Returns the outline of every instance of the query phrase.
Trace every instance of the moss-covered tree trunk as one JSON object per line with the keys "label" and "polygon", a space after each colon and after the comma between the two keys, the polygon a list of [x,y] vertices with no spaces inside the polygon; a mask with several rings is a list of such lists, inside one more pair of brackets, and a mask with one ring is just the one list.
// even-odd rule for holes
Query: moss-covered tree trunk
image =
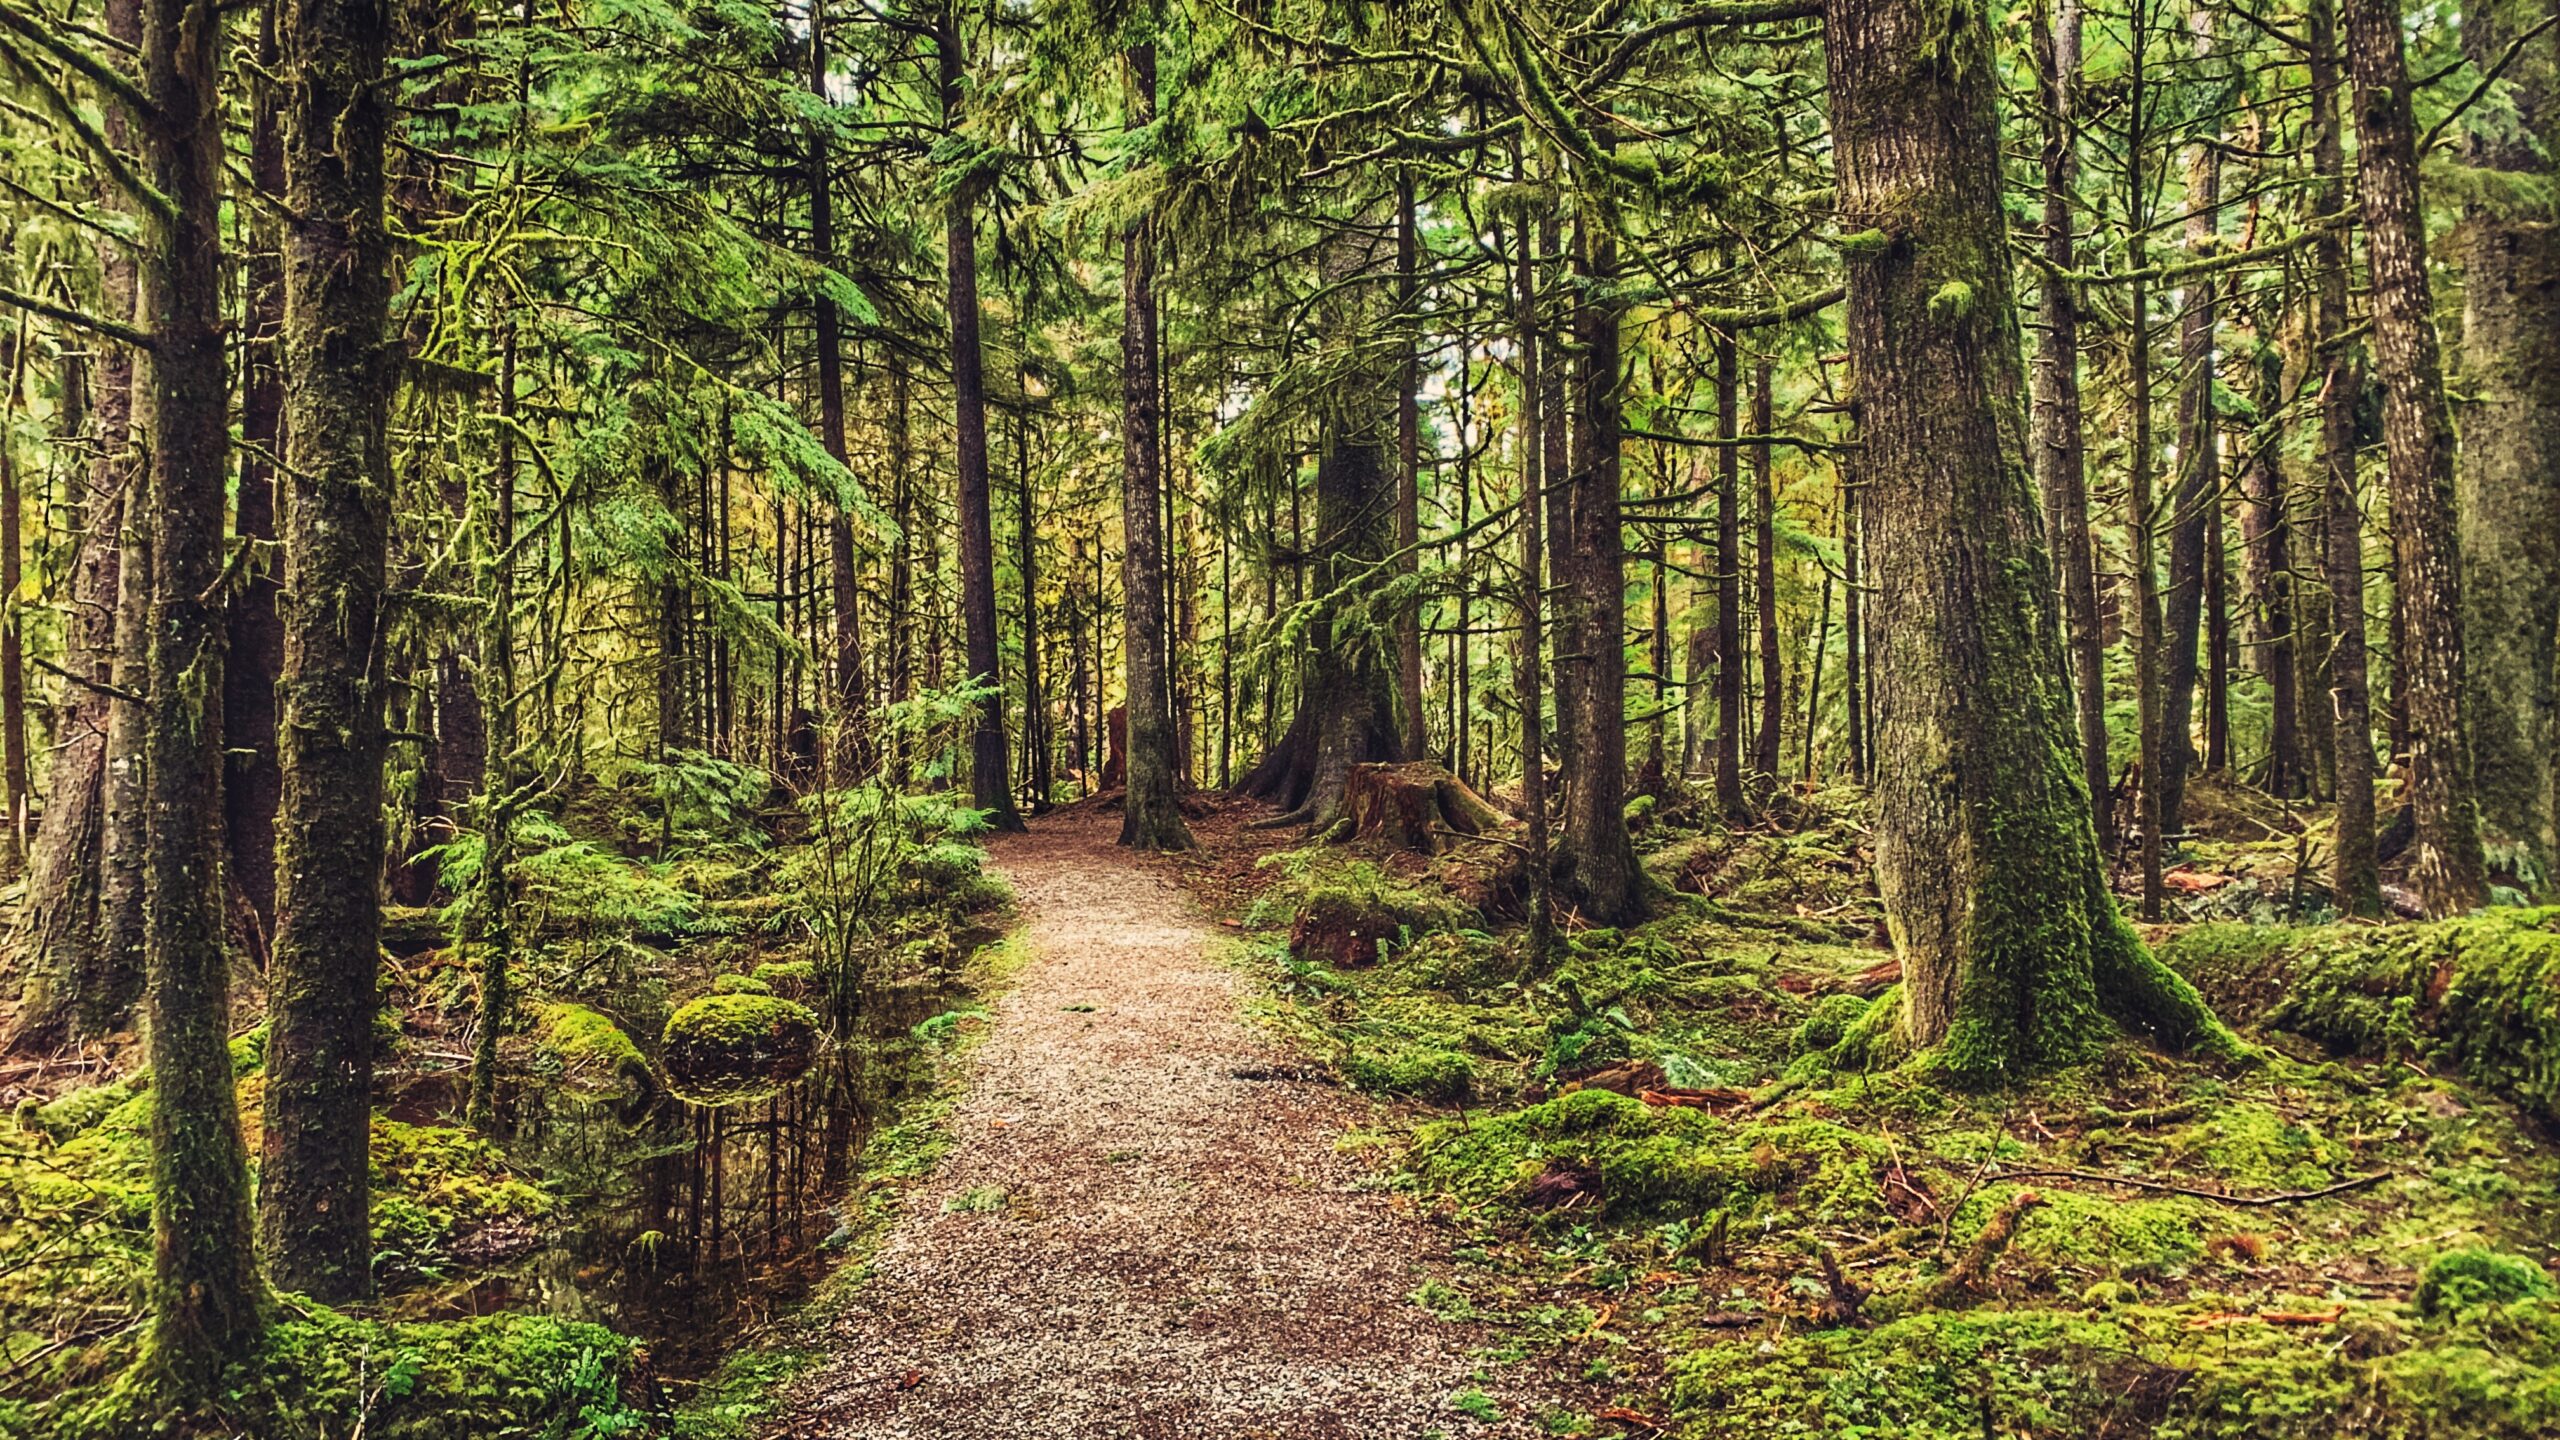
{"label": "moss-covered tree trunk", "polygon": [[2359,194],[2366,232],[2373,301],[2374,354],[2382,383],[2395,579],[2403,632],[2394,657],[2394,685],[2408,712],[2407,789],[2416,827],[2408,874],[2421,906],[2432,917],[2458,913],[2483,902],[2485,871],[2463,712],[2462,560],[2454,519],[2455,438],[2444,388],[2430,284],[2410,87],[2402,52],[2402,11],[2398,0],[2345,0],[2344,17],[2357,114]]}
{"label": "moss-covered tree trunk", "polygon": [[248,1354],[263,1327],[266,1299],[252,1244],[249,1180],[228,1044],[230,997],[222,886],[220,680],[223,630],[216,583],[221,566],[228,434],[220,216],[223,144],[216,87],[220,25],[213,0],[146,0],[141,54],[144,92],[153,108],[141,125],[151,181],[168,202],[146,231],[141,294],[155,344],[150,371],[148,484],[140,516],[152,530],[151,613],[146,657],[148,708],[147,906],[148,1056],[153,1072],[152,1143],[154,1254],[145,1372],[181,1414],[212,1394],[225,1368]]}
{"label": "moss-covered tree trunk", "polygon": [[[846,505],[833,506],[828,521],[830,595],[832,600],[828,697],[836,727],[832,758],[841,784],[866,775],[878,760],[868,709],[866,646],[858,601],[858,551]],[[812,300],[814,343],[819,387],[820,441],[839,465],[849,461],[841,315],[834,298],[821,287]],[[825,129],[813,127],[808,156],[811,255],[823,266],[836,264],[831,150]],[[824,3],[812,3],[808,85],[818,104],[829,104],[829,60]]]}
{"label": "moss-covered tree trunk", "polygon": [[1829,0],[1826,43],[1843,223],[1852,229],[1846,333],[1861,446],[1854,464],[1879,610],[1893,619],[1875,632],[1878,878],[1905,973],[1901,1021],[1911,1043],[1936,1048],[1951,1075],[1993,1083],[2087,1054],[2113,1019],[2176,1046],[2225,1037],[2197,997],[2144,951],[2108,893],[2080,770],[2049,568],[2027,460],[2020,349],[2004,218],[1992,35],[1982,8],[1919,0]]}
{"label": "moss-covered tree trunk", "polygon": [[[282,782],[278,754],[277,684],[283,657],[278,575],[272,562],[253,556],[228,608],[223,706],[226,768],[224,782],[226,856],[235,888],[245,897],[262,931],[272,935],[275,920],[277,818]],[[277,537],[277,458],[283,449],[283,383],[278,352],[283,310],[281,222],[262,205],[252,224],[258,251],[243,266],[246,343],[242,350],[241,453],[234,517],[234,535],[241,541],[273,542]],[[262,196],[280,200],[285,189],[278,85],[261,76],[252,82],[250,174]],[[282,0],[270,0],[260,7],[258,55],[269,76],[276,73]]]}
{"label": "moss-covered tree trunk", "polygon": [[[946,260],[957,467],[958,579],[969,683],[989,688],[970,739],[972,804],[987,813],[995,829],[1018,831],[1024,827],[1010,791],[1006,711],[996,603],[975,222],[978,179],[970,176],[956,187],[946,205]],[[955,134],[961,118],[966,60],[963,48],[963,6],[948,0],[937,19],[936,42],[942,121]]]}
{"label": "moss-covered tree trunk", "polygon": [[[1126,782],[1120,844],[1155,850],[1188,850],[1194,842],[1179,808],[1165,679],[1163,550],[1158,399],[1160,354],[1155,291],[1155,232],[1148,218],[1140,217],[1123,234],[1123,595],[1125,690],[1127,698]],[[1132,80],[1130,126],[1143,127],[1154,116],[1155,54],[1151,43],[1131,47],[1127,57]]]}
{"label": "moss-covered tree trunk", "polygon": [[271,970],[259,1234],[276,1284],[334,1302],[360,1298],[371,1289],[368,1150],[378,974],[385,739],[379,638],[393,483],[386,429],[395,354],[386,342],[391,258],[384,216],[383,154],[390,103],[383,84],[391,21],[381,0],[293,0],[283,24],[287,198],[295,219],[284,240],[286,417],[297,459],[287,482],[281,753],[285,779],[277,848],[280,913]]}
{"label": "moss-covered tree trunk", "polygon": [[[2200,676],[2199,652],[2212,578],[2224,562],[2218,550],[2208,553],[2221,487],[2219,429],[2214,398],[2219,275],[2207,275],[2184,285],[2179,326],[2176,468],[2167,526],[2167,585],[2163,596],[2164,640],[2162,683],[2160,814],[2164,830],[2181,830],[2186,781],[2200,759],[2190,738]],[[2206,134],[2190,147],[2185,173],[2187,211],[2183,239],[2190,258],[2208,258],[2218,238],[2220,172],[2218,135]],[[2189,15],[2199,66],[2211,63],[2212,10],[2199,5]]]}
{"label": "moss-covered tree trunk", "polygon": [[1578,757],[1575,780],[1565,794],[1563,842],[1556,857],[1558,877],[1579,909],[1597,924],[1623,924],[1641,911],[1640,876],[1626,822],[1625,614],[1621,490],[1621,315],[1615,302],[1599,297],[1616,272],[1615,246],[1595,217],[1576,228],[1576,272],[1584,298],[1574,316],[1579,407],[1572,439],[1570,530],[1560,538],[1566,561],[1557,579],[1563,645],[1558,668],[1572,673],[1565,749]]}
{"label": "moss-covered tree trunk", "polygon": [[[2464,273],[2461,372],[2462,451],[2456,507],[2466,568],[2463,585],[2467,713],[2483,827],[2491,839],[2520,848],[2547,894],[2560,856],[2560,766],[2555,766],[2555,636],[2560,636],[2560,371],[2548,349],[2560,332],[2560,225],[2548,200],[2538,210],[2519,213],[2485,207],[2468,216],[2455,241]],[[2468,163],[2512,177],[2519,188],[2553,183],[2552,148],[2560,143],[2560,35],[2548,29],[2528,39],[2504,74],[2520,125],[2509,137],[2476,136],[2468,147]],[[2485,71],[2550,8],[2523,0],[2472,0],[2463,13],[2462,40],[2466,54]]]}
{"label": "moss-covered tree trunk", "polygon": [[1723,441],[1716,454],[1715,607],[1714,634],[1716,729],[1714,740],[1713,785],[1719,811],[1730,821],[1746,813],[1741,745],[1743,693],[1741,514],[1739,432],[1739,364],[1736,344],[1729,334],[1714,340],[1714,382],[1718,437]]}

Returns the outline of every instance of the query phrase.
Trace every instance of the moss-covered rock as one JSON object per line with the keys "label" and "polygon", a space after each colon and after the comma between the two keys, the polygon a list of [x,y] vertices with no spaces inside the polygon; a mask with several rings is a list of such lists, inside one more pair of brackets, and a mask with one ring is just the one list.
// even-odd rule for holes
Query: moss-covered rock
{"label": "moss-covered rock", "polygon": [[752,978],[763,983],[770,992],[794,999],[802,999],[817,993],[818,983],[815,962],[807,959],[767,962],[757,965],[751,973]]}
{"label": "moss-covered rock", "polygon": [[558,1065],[560,1082],[572,1093],[587,1097],[610,1093],[629,1087],[647,1088],[655,1083],[641,1050],[619,1023],[601,1012],[575,1003],[555,1002],[540,1006],[535,1015],[535,1054]]}
{"label": "moss-covered rock", "polygon": [[751,974],[728,973],[714,976],[710,984],[710,993],[717,995],[740,994],[769,995],[776,993],[774,987],[762,977]]}
{"label": "moss-covered rock", "polygon": [[1385,1050],[1354,1050],[1340,1065],[1345,1079],[1355,1087],[1371,1094],[1402,1095],[1447,1104],[1465,1097],[1473,1087],[1474,1063],[1464,1055],[1441,1049],[1416,1047]]}
{"label": "moss-covered rock", "polygon": [[661,1057],[671,1085],[684,1098],[704,1105],[725,1105],[761,1097],[799,1077],[816,1060],[820,1042],[818,1018],[803,1005],[773,995],[732,993],[707,995],[687,1003],[668,1018]]}

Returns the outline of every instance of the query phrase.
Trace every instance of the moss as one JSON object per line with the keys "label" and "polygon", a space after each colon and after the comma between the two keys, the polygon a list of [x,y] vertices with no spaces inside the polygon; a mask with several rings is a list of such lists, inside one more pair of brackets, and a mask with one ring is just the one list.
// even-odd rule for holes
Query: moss
{"label": "moss", "polygon": [[729,973],[714,976],[710,984],[710,993],[717,995],[773,995],[776,989],[759,975]]}
{"label": "moss", "polygon": [[768,987],[769,992],[793,998],[803,998],[815,992],[818,985],[815,962],[807,959],[768,962],[757,965],[751,973],[753,978]]}
{"label": "moss", "polygon": [[2450,1251],[2433,1259],[2425,1268],[2413,1300],[2422,1315],[2439,1316],[2530,1299],[2551,1299],[2560,1294],[2547,1270],[2530,1259],[2487,1249],[2468,1248]]}
{"label": "moss", "polygon": [[315,1309],[270,1328],[256,1356],[223,1382],[218,1413],[181,1416],[151,1413],[122,1393],[68,1396],[42,1419],[58,1440],[107,1440],[158,1434],[239,1433],[271,1440],[328,1440],[358,1432],[380,1440],[481,1440],[502,1435],[537,1440],[589,1440],[647,1434],[647,1417],[625,1404],[621,1393],[637,1350],[632,1340],[602,1327],[543,1316],[505,1315],[442,1323],[382,1324]]}
{"label": "moss", "polygon": [[2502,910],[2424,925],[2337,925],[2286,930],[2229,925],[2193,926],[2166,945],[2163,958],[2212,994],[2217,1004],[2233,1016],[2306,1035],[2338,1051],[2385,1057],[2409,1055],[2455,1065],[2474,1082],[2514,1100],[2545,1120],[2560,1120],[2560,909]]}
{"label": "moss", "polygon": [[1840,1044],[1851,1028],[1867,1016],[1871,1008],[1871,1001],[1846,993],[1825,996],[1797,1028],[1791,1039],[1791,1051],[1799,1055],[1816,1051],[1830,1051]]}
{"label": "moss", "polygon": [[[2044,1202],[2023,1212],[2002,1262],[2001,1274],[2037,1287],[2082,1290],[2094,1279],[2174,1279],[2202,1259],[2205,1239],[2217,1219],[2207,1202],[2186,1198],[2123,1199],[2047,1187],[2037,1190]],[[2018,1186],[1990,1186],[1967,1201],[1955,1227],[1959,1233],[1977,1231]]]}
{"label": "moss", "polygon": [[662,1054],[670,1082],[680,1096],[699,1104],[724,1105],[762,1097],[806,1071],[816,1056],[821,1037],[816,1016],[796,1002],[769,995],[713,994],[688,1002],[668,1018]]}
{"label": "moss", "polygon": [[1465,1097],[1473,1087],[1474,1065],[1466,1056],[1445,1050],[1426,1048],[1413,1048],[1388,1051],[1355,1051],[1342,1062],[1343,1077],[1359,1089],[1372,1094],[1403,1095],[1444,1103]]}
{"label": "moss", "polygon": [[558,1064],[562,1081],[573,1093],[591,1095],[618,1090],[635,1076],[648,1077],[648,1065],[637,1045],[615,1020],[596,1010],[572,1003],[556,1002],[540,1006],[533,1017],[536,1053]]}
{"label": "moss", "polygon": [[1739,1218],[1771,1217],[1781,1210],[1798,1219],[1832,1221],[1873,1218],[1884,1213],[1877,1169],[1889,1154],[1885,1142],[1817,1117],[1738,1122],[1684,1107],[1657,1107],[1604,1090],[1580,1090],[1504,1116],[1425,1126],[1404,1160],[1404,1182],[1411,1188],[1479,1205],[1513,1199],[1541,1174],[1555,1169],[1587,1175],[1602,1204],[1615,1214],[1731,1208]]}
{"label": "moss", "polygon": [[454,1127],[415,1125],[379,1116],[373,1121],[372,1162],[374,1192],[372,1214],[377,1270],[385,1283],[396,1287],[402,1280],[438,1278],[450,1272],[464,1253],[484,1261],[519,1254],[534,1245],[558,1208],[549,1192],[515,1172],[495,1144],[471,1131]]}

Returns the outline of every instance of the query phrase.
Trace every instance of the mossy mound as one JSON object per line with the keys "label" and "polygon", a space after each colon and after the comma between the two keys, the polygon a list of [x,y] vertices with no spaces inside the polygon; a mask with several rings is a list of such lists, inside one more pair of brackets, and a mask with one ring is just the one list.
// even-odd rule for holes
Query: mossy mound
{"label": "mossy mound", "polygon": [[1423,934],[1464,928],[1481,922],[1474,911],[1444,893],[1399,881],[1375,865],[1356,861],[1300,891],[1289,933],[1289,949],[1295,957],[1343,967],[1369,966]]}
{"label": "mossy mound", "polygon": [[710,992],[715,995],[738,994],[771,995],[775,993],[774,987],[761,977],[750,974],[729,973],[714,976],[710,984]]}
{"label": "mossy mound", "polygon": [[582,1440],[653,1433],[633,1376],[637,1347],[631,1339],[603,1327],[542,1316],[500,1315],[443,1323],[391,1324],[359,1320],[314,1307],[271,1328],[257,1356],[223,1385],[219,1413],[178,1417],[144,1412],[129,1395],[104,1387],[64,1398],[30,1416],[34,1432],[66,1440],[131,1440],[162,1433],[255,1435],[261,1440],[332,1440],[355,1433],[384,1440],[485,1440],[506,1435],[538,1440]]}
{"label": "mossy mound", "polygon": [[2560,1296],[2549,1273],[2542,1266],[2526,1258],[2487,1249],[2465,1248],[2442,1254],[2426,1267],[2413,1300],[2422,1314],[2433,1316],[2449,1315],[2526,1300],[2549,1300]]}
{"label": "mossy mound", "polygon": [[1740,1217],[1838,1222],[1875,1218],[1886,1213],[1878,1175],[1889,1148],[1879,1139],[1819,1118],[1735,1121],[1692,1108],[1657,1106],[1604,1090],[1584,1089],[1500,1117],[1426,1125],[1404,1159],[1404,1182],[1420,1192],[1479,1207],[1557,1190],[1553,1177],[1571,1177],[1571,1189],[1611,1215],[1732,1210]]}
{"label": "mossy mound", "polygon": [[2318,1323],[2270,1322],[2258,1316],[2129,1306],[2090,1312],[2032,1309],[1921,1313],[1870,1329],[1847,1327],[1722,1341],[1673,1361],[1671,1393],[1683,1435],[1695,1436],[1890,1435],[1902,1440],[1976,1440],[1985,1434],[2051,1437],[2120,1434],[2199,1440],[2337,1440],[2341,1437],[2465,1437],[2521,1440],[2553,1434],[2560,1415],[2560,1304],[2524,1301],[2460,1326],[2413,1329],[2396,1307],[2304,1303],[2299,1312]]}
{"label": "mossy mound", "polygon": [[1425,1046],[1384,1050],[1354,1051],[1340,1064],[1343,1077],[1356,1088],[1372,1094],[1409,1096],[1438,1103],[1450,1103],[1468,1096],[1473,1086],[1474,1064],[1466,1055]]}
{"label": "mossy mound", "polygon": [[373,1124],[371,1151],[374,1193],[372,1211],[378,1270],[387,1285],[445,1274],[458,1265],[486,1266],[517,1258],[536,1246],[558,1206],[551,1194],[513,1170],[495,1144],[474,1132],[454,1127],[414,1125],[377,1116]]}
{"label": "mossy mound", "polygon": [[2560,908],[2498,910],[2431,924],[2378,926],[2348,924],[2295,928],[2218,924],[2191,927],[2165,944],[2160,957],[2195,983],[2227,1018],[2299,1033],[2341,1052],[2388,1058],[2421,1058],[2457,1066],[2471,1081],[2513,1100],[2546,1121],[2560,1121]]}
{"label": "mossy mound", "polygon": [[821,1037],[817,1017],[799,1003],[768,994],[711,994],[689,1002],[668,1018],[661,1057],[672,1088],[682,1097],[699,1105],[727,1105],[763,1097],[803,1075],[817,1057]]}
{"label": "mossy mound", "polygon": [[654,1084],[644,1055],[620,1024],[601,1012],[575,1003],[555,1002],[539,1007],[535,1019],[536,1055],[558,1065],[560,1082],[573,1094],[588,1097],[615,1092],[629,1086]]}
{"label": "mossy mound", "polygon": [[819,988],[815,962],[807,959],[766,962],[757,965],[751,973],[752,978],[764,984],[770,992],[794,999],[804,999],[816,993]]}

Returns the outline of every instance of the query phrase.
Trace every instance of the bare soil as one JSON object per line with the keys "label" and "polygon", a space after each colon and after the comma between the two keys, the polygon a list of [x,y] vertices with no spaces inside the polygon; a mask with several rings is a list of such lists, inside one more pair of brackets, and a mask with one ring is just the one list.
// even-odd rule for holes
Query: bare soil
{"label": "bare soil", "polygon": [[1213,952],[1220,935],[1164,869],[1116,847],[1117,814],[1090,807],[1056,814],[992,848],[1021,901],[1031,961],[997,1010],[952,1123],[956,1142],[935,1175],[912,1192],[852,1298],[822,1332],[832,1356],[792,1391],[775,1435],[1003,1440],[1126,1436],[1134,1440],[1397,1440],[1430,1436],[1530,1436],[1561,1397],[1536,1395],[1533,1376],[1480,1359],[1493,1333],[1435,1317],[1406,1297],[1447,1267],[1442,1237],[1380,1188],[1337,1141],[1371,1113],[1242,1017],[1249,982]]}

